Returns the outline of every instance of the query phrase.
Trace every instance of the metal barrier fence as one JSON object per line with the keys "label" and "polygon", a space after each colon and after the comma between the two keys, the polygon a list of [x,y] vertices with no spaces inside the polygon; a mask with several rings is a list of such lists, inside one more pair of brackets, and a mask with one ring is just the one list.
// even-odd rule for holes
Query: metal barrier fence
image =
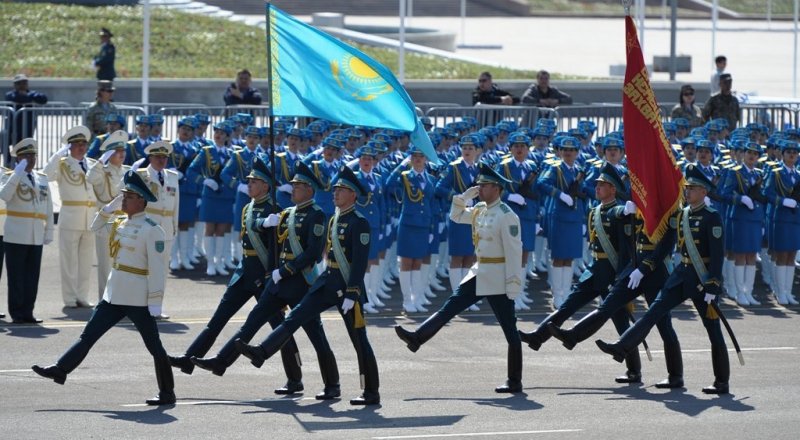
{"label": "metal barrier fence", "polygon": [[9,167],[10,163],[10,150],[13,128],[14,109],[9,106],[2,106],[0,109],[0,151],[2,152],[3,166]]}
{"label": "metal barrier fence", "polygon": [[768,104],[740,104],[741,113],[740,125],[744,126],[749,123],[758,123],[763,124],[769,127],[771,131],[776,130],[783,130],[789,127],[797,127],[800,122],[800,103],[772,103]]}
{"label": "metal barrier fence", "polygon": [[192,116],[198,113],[204,113],[210,116],[211,121],[205,134],[207,138],[211,137],[214,124],[222,121],[238,113],[248,113],[254,117],[254,125],[261,127],[268,127],[269,115],[269,106],[209,106],[200,105],[196,106],[165,106],[158,109],[157,113],[164,116],[164,126],[162,134],[162,138],[173,139],[177,139],[177,127],[178,121],[184,117]]}
{"label": "metal barrier fence", "polygon": [[435,126],[443,126],[448,123],[462,120],[466,117],[472,117],[476,118],[480,126],[493,125],[502,121],[514,121],[520,126],[526,126],[530,127],[535,126],[538,119],[545,118],[557,118],[557,112],[552,109],[539,107],[487,105],[480,105],[476,106],[460,106],[432,107],[426,111],[426,116],[430,117]]}

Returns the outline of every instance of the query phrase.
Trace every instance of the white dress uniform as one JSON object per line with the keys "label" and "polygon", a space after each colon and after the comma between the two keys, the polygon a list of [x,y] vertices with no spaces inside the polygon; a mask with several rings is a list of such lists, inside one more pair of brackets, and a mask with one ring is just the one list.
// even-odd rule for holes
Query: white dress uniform
{"label": "white dress uniform", "polygon": [[3,225],[4,237],[4,243],[13,243],[40,246],[53,239],[54,221],[52,200],[49,193],[48,180],[46,175],[34,171],[30,173],[33,183],[24,175],[20,176],[9,170],[6,174],[0,189],[0,198],[3,202],[6,217]]}
{"label": "white dress uniform", "polygon": [[179,184],[179,177],[176,171],[169,169],[165,169],[161,171],[164,183],[162,186],[157,172],[150,164],[147,168],[141,168],[136,171],[143,179],[152,193],[157,197],[158,201],[149,203],[146,209],[148,216],[162,227],[164,231],[166,239],[165,244],[165,251],[162,256],[166,267],[169,263],[169,259],[173,243],[178,230]]}
{"label": "white dress uniform", "polygon": [[[100,210],[105,205],[118,196],[123,185],[123,177],[125,172],[131,168],[127,165],[115,166],[109,163],[104,165],[98,160],[89,170],[87,174],[87,179],[92,186],[97,200],[96,210]],[[95,245],[95,249],[97,258],[98,280],[98,295],[101,298],[105,289],[106,282],[111,271],[110,259],[108,245],[108,236],[105,229],[101,229],[96,232]]]}
{"label": "white dress uniform", "polygon": [[62,293],[65,306],[74,306],[79,302],[89,305],[88,296],[90,273],[93,260],[95,237],[89,228],[95,214],[97,200],[93,189],[86,178],[86,173],[97,161],[86,157],[81,161],[71,156],[63,156],[54,153],[43,170],[50,182],[57,182],[62,205],[59,216],[59,247]]}
{"label": "white dress uniform", "polygon": [[103,300],[113,305],[147,306],[152,314],[159,314],[161,310],[166,276],[163,261],[165,235],[163,229],[143,212],[136,214],[129,218],[125,215],[110,215],[101,210],[96,215],[91,225],[92,230],[106,229],[109,237],[107,244],[111,257],[112,271],[105,288]]}

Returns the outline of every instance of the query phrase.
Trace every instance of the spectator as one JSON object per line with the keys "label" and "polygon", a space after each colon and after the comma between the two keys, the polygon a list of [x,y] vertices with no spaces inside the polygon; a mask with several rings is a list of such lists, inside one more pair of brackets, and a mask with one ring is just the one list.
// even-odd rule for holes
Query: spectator
{"label": "spectator", "polygon": [[[47,95],[28,89],[28,77],[24,74],[16,74],[13,79],[13,84],[14,90],[10,91],[5,94],[5,100],[14,103],[14,111],[18,110],[23,107],[30,106],[33,104],[46,104],[48,100]],[[33,137],[33,132],[35,129],[35,118],[31,117],[16,118],[14,130],[11,141],[14,145],[24,138],[28,138]]]}
{"label": "spectator", "polygon": [[519,98],[513,97],[511,93],[497,88],[497,85],[492,82],[492,76],[490,72],[482,72],[479,76],[478,85],[474,91],[472,99],[473,105],[480,103],[483,104],[510,105],[519,103]]}
{"label": "spectator", "polygon": [[727,57],[720,55],[715,58],[716,70],[711,76],[710,81],[710,94],[713,95],[720,91],[719,80],[720,82],[720,77],[724,72],[727,65]]}
{"label": "spectator", "polygon": [[738,99],[732,92],[732,76],[727,73],[722,73],[719,80],[720,92],[712,96],[706,103],[702,111],[703,120],[707,122],[713,119],[722,118],[728,120],[728,126],[731,130],[735,128],[740,118],[740,112]]}
{"label": "spectator", "polygon": [[99,80],[97,86],[96,101],[89,107],[87,111],[85,124],[90,130],[93,136],[99,135],[105,133],[106,115],[116,111],[115,105],[111,102],[113,99],[113,93],[115,89],[112,82],[108,80]]}
{"label": "spectator", "polygon": [[522,99],[522,103],[531,105],[547,107],[556,107],[560,105],[572,104],[572,100],[571,96],[558,90],[557,88],[551,87],[549,83],[550,75],[548,71],[542,70],[537,73],[537,83],[530,85],[523,95]]}
{"label": "spectator", "polygon": [[695,104],[695,90],[691,85],[687,84],[681,87],[679,97],[679,103],[672,108],[671,115],[671,119],[683,118],[687,120],[691,128],[699,126],[703,124],[702,113],[698,105]]}
{"label": "spectator", "polygon": [[114,64],[115,60],[115,47],[111,41],[113,34],[106,28],[101,28],[99,35],[101,43],[100,51],[97,56],[95,56],[92,63],[94,68],[96,69],[96,76],[98,80],[105,80],[112,81],[115,79],[116,75]]}
{"label": "spectator", "polygon": [[245,69],[237,73],[236,82],[230,84],[226,90],[224,97],[225,104],[228,106],[233,105],[261,105],[262,101],[262,95],[258,89],[251,87],[252,77],[250,71]]}

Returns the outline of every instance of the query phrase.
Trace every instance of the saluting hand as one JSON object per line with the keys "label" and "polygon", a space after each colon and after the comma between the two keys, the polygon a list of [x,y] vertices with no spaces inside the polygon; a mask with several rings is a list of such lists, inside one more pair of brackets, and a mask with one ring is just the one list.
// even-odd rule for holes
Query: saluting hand
{"label": "saluting hand", "polygon": [[27,159],[20,159],[14,169],[14,174],[21,177],[25,175],[28,162]]}
{"label": "saluting hand", "polygon": [[459,196],[465,201],[474,199],[478,195],[479,191],[479,187],[477,186],[473,186],[469,188]]}

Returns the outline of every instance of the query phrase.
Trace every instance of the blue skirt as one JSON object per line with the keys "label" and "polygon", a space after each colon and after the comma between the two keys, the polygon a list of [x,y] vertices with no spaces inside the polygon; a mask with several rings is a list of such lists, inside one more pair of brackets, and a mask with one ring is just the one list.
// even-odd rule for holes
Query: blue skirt
{"label": "blue skirt", "polygon": [[214,198],[203,198],[200,207],[200,220],[207,223],[232,224],[233,218],[233,210],[234,200],[232,199]]}
{"label": "blue skirt", "polygon": [[784,222],[772,220],[772,233],[771,238],[775,239],[771,243],[772,250],[779,252],[795,252],[800,250],[800,226],[798,223],[790,222]]}
{"label": "blue skirt", "polygon": [[582,242],[583,235],[582,232],[582,223],[575,222],[571,223],[567,222],[551,221],[547,237],[552,259],[574,259],[581,258],[583,253]]}
{"label": "blue skirt", "polygon": [[370,241],[370,247],[368,257],[369,260],[373,260],[378,258],[378,254],[382,249],[382,244],[379,238],[380,232],[380,228],[371,228]]}
{"label": "blue skirt", "polygon": [[521,235],[523,252],[530,252],[534,251],[535,243],[536,221],[532,219],[528,220],[521,220]]}
{"label": "blue skirt", "polygon": [[473,256],[475,251],[472,239],[472,226],[469,224],[463,224],[450,221],[448,231],[448,244],[449,254],[452,256]]}
{"label": "blue skirt", "polygon": [[762,236],[761,230],[762,226],[761,222],[756,222],[737,220],[731,220],[731,230],[733,238],[731,242],[731,246],[730,251],[734,253],[757,253],[761,250]]}
{"label": "blue skirt", "polygon": [[423,227],[411,226],[400,224],[397,233],[397,255],[404,258],[421,259],[429,255],[429,241],[430,227]]}
{"label": "blue skirt", "polygon": [[244,207],[251,201],[250,197],[242,193],[237,191],[237,194],[234,206],[233,217],[233,225],[232,229],[237,232],[241,231],[242,227],[242,220]]}
{"label": "blue skirt", "polygon": [[180,193],[178,219],[179,223],[194,223],[198,217],[198,209],[197,204],[198,196],[193,194],[186,194]]}

